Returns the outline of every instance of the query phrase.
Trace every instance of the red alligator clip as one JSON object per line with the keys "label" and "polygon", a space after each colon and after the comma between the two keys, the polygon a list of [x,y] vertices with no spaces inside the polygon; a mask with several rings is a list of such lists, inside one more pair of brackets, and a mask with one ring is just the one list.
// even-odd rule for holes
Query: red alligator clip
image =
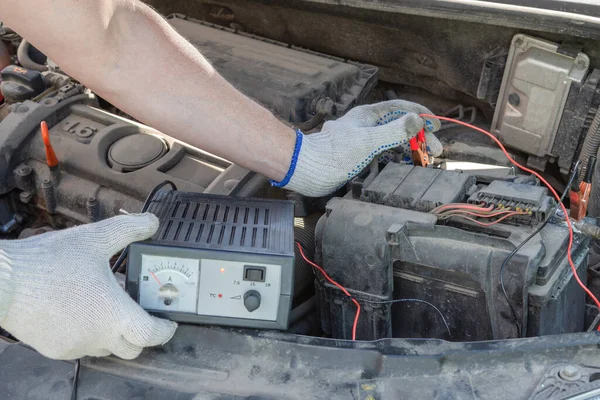
{"label": "red alligator clip", "polygon": [[424,129],[422,129],[417,135],[410,140],[410,148],[411,148],[413,164],[417,166],[426,167],[429,165],[429,159]]}
{"label": "red alligator clip", "polygon": [[592,188],[592,181],[597,160],[595,156],[591,156],[587,164],[585,175],[578,187],[576,184],[575,187],[571,188],[570,195],[570,217],[576,221],[581,221],[587,214],[587,208]]}

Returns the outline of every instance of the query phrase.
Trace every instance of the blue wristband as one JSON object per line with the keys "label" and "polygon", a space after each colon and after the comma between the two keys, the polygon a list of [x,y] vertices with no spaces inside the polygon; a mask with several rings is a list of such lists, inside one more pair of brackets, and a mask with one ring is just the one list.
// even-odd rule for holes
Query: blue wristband
{"label": "blue wristband", "polygon": [[282,181],[278,182],[273,180],[269,180],[272,186],[277,187],[283,187],[287,185],[291,179],[295,171],[298,158],[302,144],[303,138],[303,134],[300,129],[296,129],[296,141],[294,151],[291,162],[290,167],[286,175]]}

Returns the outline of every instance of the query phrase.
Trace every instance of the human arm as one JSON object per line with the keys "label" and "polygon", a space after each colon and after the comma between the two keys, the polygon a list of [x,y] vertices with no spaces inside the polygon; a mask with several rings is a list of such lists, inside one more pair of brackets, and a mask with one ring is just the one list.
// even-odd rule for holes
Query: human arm
{"label": "human arm", "polygon": [[[223,79],[197,50],[173,30],[165,20],[141,2],[133,0],[98,0],[85,2],[72,0],[39,1],[33,0],[4,0],[0,5],[1,19],[50,57],[68,73],[135,118],[176,138],[213,153],[267,176],[287,188],[311,196],[322,196],[333,191],[356,173],[356,168],[394,142],[401,144],[416,133],[423,124],[414,111],[429,112],[408,102],[381,103],[374,112],[370,107],[368,112],[359,107],[352,111],[357,118],[340,123],[330,121],[319,135],[300,136],[263,108],[239,92]],[[378,120],[372,116],[403,112],[402,117],[391,125],[376,129]],[[430,135],[434,155],[439,155],[442,146]],[[436,121],[427,128],[434,132]]]}
{"label": "human arm", "polygon": [[137,119],[180,140],[226,158],[238,164],[277,180],[284,177],[288,169],[295,141],[295,133],[266,110],[235,89],[223,79],[197,50],[177,33],[164,19],[140,1],[128,0],[101,0],[87,1],[65,0],[44,1],[30,0],[5,0],[0,3],[0,16],[5,23],[46,54],[66,72],[112,103]]}

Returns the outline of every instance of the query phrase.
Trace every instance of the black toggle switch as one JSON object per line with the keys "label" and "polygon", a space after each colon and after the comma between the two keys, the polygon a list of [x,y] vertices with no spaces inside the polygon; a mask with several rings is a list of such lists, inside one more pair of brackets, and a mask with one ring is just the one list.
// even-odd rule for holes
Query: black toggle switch
{"label": "black toggle switch", "polygon": [[244,280],[246,281],[261,282],[265,282],[266,272],[266,267],[257,266],[253,266],[245,265],[244,268]]}

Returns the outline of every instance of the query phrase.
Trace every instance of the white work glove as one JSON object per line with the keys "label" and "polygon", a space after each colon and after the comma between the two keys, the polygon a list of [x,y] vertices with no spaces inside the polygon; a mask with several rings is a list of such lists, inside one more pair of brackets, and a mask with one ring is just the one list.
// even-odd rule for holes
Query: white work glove
{"label": "white work glove", "polygon": [[0,326],[24,343],[31,346],[45,356],[55,359],[76,359],[85,356],[105,356],[112,353],[124,359],[132,359],[138,356],[144,347],[164,344],[172,337],[177,327],[175,323],[150,316],[121,288],[109,267],[109,258],[132,242],[142,240],[152,236],[158,228],[158,219],[152,214],[119,216],[96,223],[44,234],[21,240],[0,241]]}
{"label": "white work glove", "polygon": [[298,131],[296,145],[289,171],[281,182],[270,181],[272,185],[295,191],[310,197],[324,196],[339,188],[363,170],[380,153],[395,148],[401,148],[403,153],[411,155],[409,142],[425,125],[426,137],[429,153],[434,156],[439,156],[443,149],[441,144],[433,134],[440,126],[438,119],[421,119],[419,114],[433,114],[430,110],[418,104],[401,100],[393,100],[376,104],[355,107],[338,120],[325,122],[321,132],[305,135]]}

